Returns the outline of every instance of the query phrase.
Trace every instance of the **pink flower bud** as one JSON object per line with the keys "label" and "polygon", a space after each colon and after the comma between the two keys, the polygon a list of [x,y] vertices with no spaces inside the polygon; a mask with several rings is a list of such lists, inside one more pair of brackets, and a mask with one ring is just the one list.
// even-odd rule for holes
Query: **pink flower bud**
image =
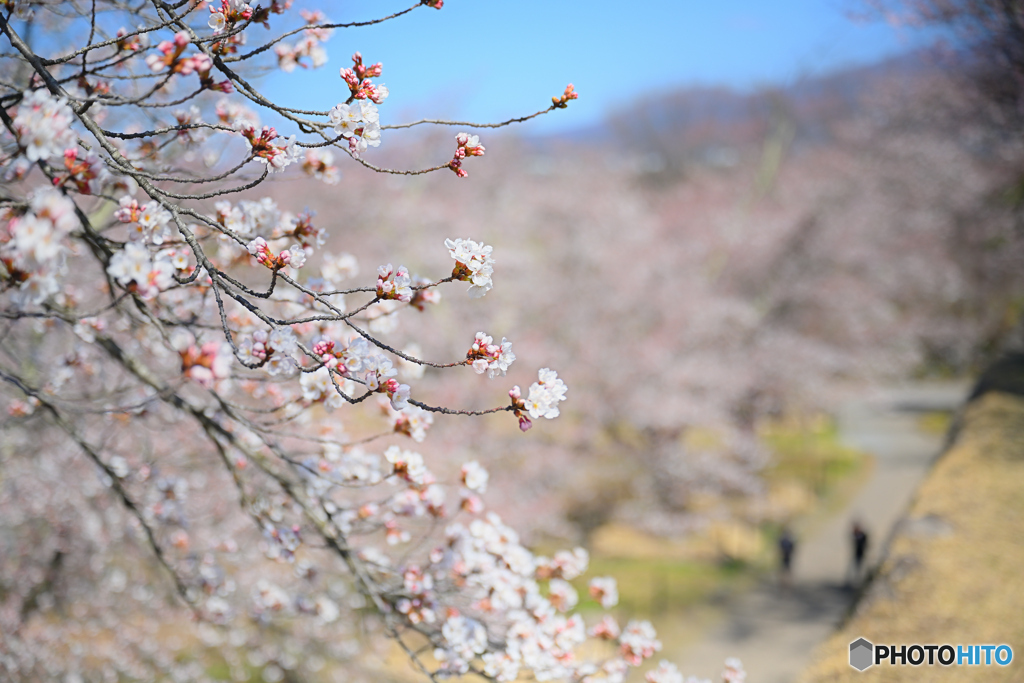
{"label": "pink flower bud", "polygon": [[461,168],[461,161],[457,156],[450,161],[448,165],[451,170],[456,173],[457,177],[465,177],[465,172]]}
{"label": "pink flower bud", "polygon": [[197,54],[192,58],[193,68],[198,72],[208,72],[212,66],[212,60],[205,54]]}
{"label": "pink flower bud", "polygon": [[334,348],[334,342],[327,339],[325,339],[314,343],[313,350],[317,355],[322,356],[332,352]]}

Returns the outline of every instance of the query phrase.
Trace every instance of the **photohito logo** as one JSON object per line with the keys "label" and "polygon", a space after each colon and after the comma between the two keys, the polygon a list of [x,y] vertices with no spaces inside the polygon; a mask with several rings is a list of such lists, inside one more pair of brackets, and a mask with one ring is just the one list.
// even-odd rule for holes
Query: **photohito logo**
{"label": "photohito logo", "polygon": [[850,650],[849,661],[850,665],[860,671],[863,671],[873,665],[873,644],[862,637],[850,643]]}
{"label": "photohito logo", "polygon": [[1013,658],[1012,648],[1006,644],[996,645],[989,644],[979,645],[923,645],[919,644],[903,645],[875,645],[862,637],[849,644],[849,665],[859,671],[863,671],[874,665],[905,666],[935,665],[948,666],[1008,666]]}

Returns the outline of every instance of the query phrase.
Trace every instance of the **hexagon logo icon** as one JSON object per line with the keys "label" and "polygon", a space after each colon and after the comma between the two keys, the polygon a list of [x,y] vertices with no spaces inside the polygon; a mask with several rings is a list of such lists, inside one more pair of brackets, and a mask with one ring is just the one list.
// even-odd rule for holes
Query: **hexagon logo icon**
{"label": "hexagon logo icon", "polygon": [[873,644],[862,637],[850,643],[849,665],[859,671],[865,670],[873,665]]}

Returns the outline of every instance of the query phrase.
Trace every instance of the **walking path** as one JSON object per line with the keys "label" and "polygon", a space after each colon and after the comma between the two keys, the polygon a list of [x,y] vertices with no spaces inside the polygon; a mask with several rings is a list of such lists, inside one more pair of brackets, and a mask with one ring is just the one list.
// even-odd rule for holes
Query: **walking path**
{"label": "walking path", "polygon": [[725,619],[672,657],[685,674],[717,681],[726,657],[735,656],[742,660],[751,680],[760,683],[790,683],[805,668],[815,647],[830,635],[849,607],[854,593],[845,585],[850,562],[850,523],[858,518],[871,534],[867,565],[873,567],[892,528],[899,519],[942,445],[942,436],[922,432],[917,423],[921,412],[957,409],[966,396],[968,388],[962,384],[919,384],[883,391],[869,399],[850,402],[839,413],[840,437],[848,445],[873,455],[876,463],[868,480],[846,508],[798,539],[791,587],[782,590],[776,582],[766,582],[730,600],[724,607]]}

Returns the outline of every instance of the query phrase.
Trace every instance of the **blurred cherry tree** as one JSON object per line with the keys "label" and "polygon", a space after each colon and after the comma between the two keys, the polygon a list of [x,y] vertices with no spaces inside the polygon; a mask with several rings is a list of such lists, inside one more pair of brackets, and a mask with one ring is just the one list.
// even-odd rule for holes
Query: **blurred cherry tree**
{"label": "blurred cherry tree", "polygon": [[1024,10],[1019,3],[1008,0],[865,0],[870,18],[881,18],[891,23],[915,28],[924,26],[937,27],[948,32],[956,44],[954,49],[969,55],[971,60],[962,71],[962,84],[1000,107],[1003,111],[1019,119],[1024,109]]}
{"label": "blurred cherry tree", "polygon": [[[747,95],[707,89],[655,94],[615,116],[588,140],[495,138],[489,145],[503,154],[476,175],[471,185],[405,177],[376,190],[370,174],[352,174],[341,189],[346,205],[371,196],[351,218],[352,238],[369,247],[380,231],[418,219],[425,234],[407,236],[425,252],[429,235],[437,230],[480,231],[485,241],[506,244],[503,270],[523,285],[489,294],[503,303],[487,311],[487,329],[525,329],[515,348],[551,359],[575,391],[559,438],[526,442],[471,426],[438,435],[451,450],[465,447],[527,496],[494,494],[496,503],[541,532],[578,539],[611,520],[676,537],[722,517],[741,515],[753,523],[786,518],[786,510],[773,509],[763,474],[772,457],[758,428],[784,415],[829,413],[850,395],[862,396],[880,383],[969,374],[1002,349],[1021,343],[1024,238],[1014,197],[1008,192],[1024,165],[1024,150],[1010,122],[999,122],[988,104],[961,87],[962,73],[913,55],[886,64]],[[398,192],[402,202],[382,201]],[[405,330],[387,332],[400,341]]]}
{"label": "blurred cherry tree", "polygon": [[[490,124],[430,120],[388,124],[383,67],[356,54],[340,74],[345,99],[304,111],[266,98],[253,78],[269,69],[321,68],[333,32],[442,8],[443,0],[425,0],[374,21],[336,23],[319,11],[293,10],[291,0],[269,2],[35,2],[3,2],[0,100],[3,188],[0,206],[0,374],[6,408],[0,457],[0,664],[4,680],[238,680],[375,679],[382,675],[366,654],[399,647],[417,672],[433,680],[469,673],[502,682],[522,677],[617,682],[661,648],[649,622],[618,623],[607,613],[585,625],[573,581],[586,571],[589,556],[582,548],[536,557],[484,502],[490,475],[476,460],[428,462],[416,449],[436,420],[508,412],[520,431],[558,416],[568,388],[555,371],[541,368],[527,388],[499,386],[516,357],[509,340],[470,330],[446,361],[423,360],[424,338],[396,348],[381,337],[409,312],[433,310],[445,285],[458,297],[483,298],[497,281],[492,247],[458,232],[428,246],[447,262],[429,278],[388,262],[366,276],[354,255],[323,250],[343,216],[316,214],[265,188],[277,177],[335,186],[343,159],[380,174],[411,176],[450,170],[460,179],[485,150],[477,136],[459,131],[437,162],[411,170],[384,167],[368,160],[394,129],[417,126],[500,127],[566,107],[577,96],[571,85],[535,114]],[[459,372],[488,385],[487,397],[472,403],[468,391],[444,406],[412,386],[425,369]],[[614,579],[598,576],[589,585],[591,611],[611,609],[618,599]],[[667,661],[647,675],[652,683],[679,683],[680,673]],[[392,261],[421,259],[408,242],[395,240]],[[742,681],[739,663],[728,662],[724,677]]]}

